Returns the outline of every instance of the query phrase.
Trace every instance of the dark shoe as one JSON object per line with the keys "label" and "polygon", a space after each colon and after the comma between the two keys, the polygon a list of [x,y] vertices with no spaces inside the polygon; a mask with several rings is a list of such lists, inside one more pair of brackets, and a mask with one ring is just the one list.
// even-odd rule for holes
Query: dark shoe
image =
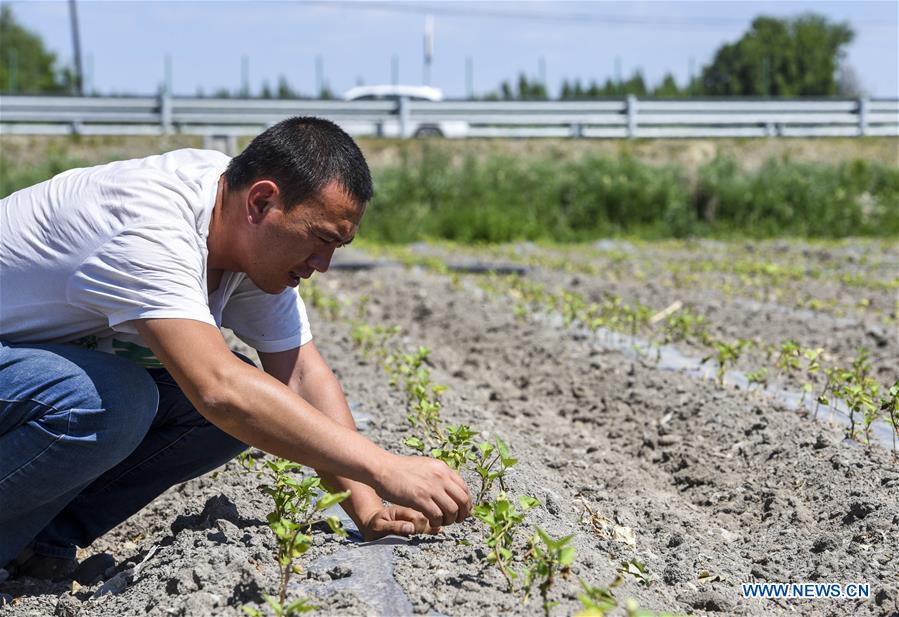
{"label": "dark shoe", "polygon": [[38,554],[28,547],[11,563],[12,575],[17,578],[27,577],[55,582],[72,578],[76,567],[76,560],[72,559],[46,556]]}
{"label": "dark shoe", "polygon": [[98,553],[82,561],[74,570],[74,579],[83,586],[90,586],[102,579],[108,578],[114,570],[116,566],[115,560],[111,555],[104,553]]}

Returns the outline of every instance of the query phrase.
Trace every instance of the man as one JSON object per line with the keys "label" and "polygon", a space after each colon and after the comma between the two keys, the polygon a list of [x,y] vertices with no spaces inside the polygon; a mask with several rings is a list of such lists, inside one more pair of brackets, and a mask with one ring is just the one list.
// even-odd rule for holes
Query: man
{"label": "man", "polygon": [[[385,535],[430,532],[466,518],[472,504],[463,478],[435,459],[391,455],[357,433],[339,382],[316,350],[296,287],[301,279],[327,270],[335,249],[352,241],[373,189],[366,161],[354,141],[333,123],[315,118],[291,118],[263,132],[233,161],[215,151],[187,150],[67,172],[0,201],[0,566],[25,574],[58,578],[72,573],[76,546],[85,546],[145,506],[167,488],[218,467],[249,445],[315,468],[331,489],[353,491],[343,506],[368,540]],[[230,352],[218,326],[228,327],[258,351],[264,372]]]}

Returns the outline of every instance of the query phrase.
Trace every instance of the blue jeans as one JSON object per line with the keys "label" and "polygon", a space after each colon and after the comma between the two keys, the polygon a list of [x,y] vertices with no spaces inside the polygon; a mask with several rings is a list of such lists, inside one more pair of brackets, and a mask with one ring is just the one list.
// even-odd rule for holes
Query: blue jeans
{"label": "blue jeans", "polygon": [[247,446],[202,418],[165,369],[146,369],[124,358],[71,345],[0,346],[0,568],[12,560],[27,546],[44,555],[74,559],[76,546],[84,547],[144,507],[169,487],[206,473],[233,458]]}

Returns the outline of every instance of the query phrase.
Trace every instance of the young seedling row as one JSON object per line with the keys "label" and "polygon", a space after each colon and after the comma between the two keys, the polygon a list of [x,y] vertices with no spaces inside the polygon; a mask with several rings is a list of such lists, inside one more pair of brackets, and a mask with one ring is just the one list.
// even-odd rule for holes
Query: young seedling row
{"label": "young seedling row", "polygon": [[[683,255],[675,251],[676,258],[638,256],[630,252],[579,247],[576,252],[559,248],[542,250],[534,253],[522,253],[515,247],[505,246],[478,250],[474,253],[464,247],[455,245],[436,245],[437,249],[479,257],[488,256],[542,270],[586,275],[617,283],[632,281],[646,283],[651,281],[678,289],[694,290],[698,287],[719,292],[728,297],[737,296],[764,302],[774,301],[801,309],[808,309],[842,317],[852,310],[894,323],[897,308],[886,301],[899,287],[899,278],[894,275],[879,276],[835,269],[825,262],[813,264],[793,261],[769,261],[751,253],[715,258],[689,253]],[[408,250],[374,246],[369,249],[408,264],[438,261],[412,254]],[[818,297],[821,283],[833,288],[841,286],[850,288],[852,292],[847,299],[836,297]],[[797,292],[796,284],[809,280],[817,282],[816,290]]]}
{"label": "young seedling row", "polygon": [[[583,294],[563,289],[553,293],[544,285],[516,275],[503,276],[489,274],[475,279],[478,286],[490,295],[503,295],[514,300],[513,313],[522,320],[534,312],[557,313],[566,327],[576,322],[595,332],[602,328],[627,334],[635,344],[638,335],[647,339],[661,351],[661,345],[685,341],[707,350],[700,362],[715,364],[715,380],[723,387],[726,373],[735,367],[748,349],[758,349],[763,352],[769,364],[746,372],[748,383],[766,388],[775,380],[800,384],[803,393],[800,404],[814,396],[816,418],[821,406],[833,408],[838,398],[845,402],[850,423],[846,431],[847,438],[871,444],[871,428],[879,419],[891,425],[894,458],[899,460],[899,421],[888,411],[896,406],[895,391],[899,381],[892,387],[880,384],[871,374],[868,350],[859,349],[849,368],[833,364],[825,367],[821,364],[830,357],[822,348],[804,348],[792,338],[777,345],[764,346],[752,339],[723,340],[712,336],[706,319],[680,307],[656,311],[641,303],[627,304],[618,296],[607,294],[600,302],[589,302]],[[441,273],[447,273],[446,264],[432,258],[421,258],[402,249],[390,251],[407,265],[413,264]],[[815,384],[819,384],[818,393],[814,394]]]}
{"label": "young seedling row", "polygon": [[[278,593],[277,598],[263,593],[266,604],[277,617],[286,617],[318,609],[307,597],[288,601],[287,594],[291,575],[301,571],[296,561],[308,551],[313,542],[313,525],[325,522],[331,531],[343,537],[347,536],[337,516],[324,514],[325,510],[340,503],[350,495],[349,491],[336,493],[327,492],[318,476],[302,476],[303,466],[280,458],[257,461],[248,451],[240,455],[239,462],[244,470],[262,479],[259,490],[271,498],[273,510],[267,515],[266,520],[276,540],[275,560],[279,570]],[[244,606],[243,610],[250,617],[263,617],[264,611],[258,607]]]}
{"label": "young seedling row", "polygon": [[[448,387],[433,382],[428,362],[430,350],[420,346],[408,352],[398,342],[399,326],[373,326],[368,323],[367,297],[358,298],[354,312],[347,299],[341,303],[310,282],[303,286],[304,294],[312,305],[335,319],[346,313],[356,313],[349,321],[353,343],[365,357],[372,358],[384,369],[390,385],[402,391],[406,399],[408,428],[411,434],[403,439],[403,446],[441,460],[453,469],[475,478],[477,489],[473,495],[474,517],[484,525],[484,563],[497,569],[505,581],[507,592],[521,595],[521,602],[526,605],[538,593],[544,614],[548,616],[556,603],[551,600],[551,592],[559,577],[567,578],[575,558],[575,548],[570,545],[573,535],[553,538],[538,526],[529,534],[525,529],[525,518],[528,511],[540,505],[539,501],[530,495],[508,496],[507,473],[518,462],[503,439],[498,436],[491,440],[479,439],[480,432],[467,425],[450,425],[442,417],[442,395]],[[580,596],[583,610],[577,614],[601,617],[620,605],[609,588],[598,588],[581,581],[586,593]],[[630,616],[649,617],[656,614],[639,608],[635,601],[629,600],[620,606]],[[600,593],[605,600],[601,607],[590,598]],[[614,589],[624,581],[619,577],[609,587]],[[636,570],[635,578],[645,577],[645,571]]]}

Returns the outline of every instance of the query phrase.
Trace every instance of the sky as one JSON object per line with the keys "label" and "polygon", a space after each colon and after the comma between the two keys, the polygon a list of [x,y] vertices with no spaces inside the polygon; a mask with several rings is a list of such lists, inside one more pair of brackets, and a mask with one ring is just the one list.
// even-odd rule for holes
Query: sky
{"label": "sky", "polygon": [[[857,34],[844,59],[857,75],[864,91],[875,97],[899,98],[899,3],[892,1],[788,1],[522,2],[314,1],[115,1],[77,0],[86,87],[104,94],[154,94],[165,80],[167,56],[175,95],[209,94],[222,87],[236,92],[241,86],[244,65],[251,90],[257,93],[265,81],[274,86],[281,74],[299,92],[310,95],[318,92],[319,73],[337,95],[356,84],[392,83],[395,66],[401,84],[420,84],[425,81],[423,55],[426,15],[432,15],[434,26],[433,53],[429,82],[451,97],[465,97],[470,84],[477,95],[496,90],[501,80],[515,80],[521,71],[536,79],[544,72],[551,94],[557,95],[562,78],[601,81],[641,70],[648,84],[655,85],[670,71],[681,85],[711,59],[721,44],[738,40],[756,16],[792,17],[811,10],[833,21],[847,21]],[[68,2],[57,0],[2,0],[25,27],[39,34],[63,62],[72,63],[73,54]]]}

